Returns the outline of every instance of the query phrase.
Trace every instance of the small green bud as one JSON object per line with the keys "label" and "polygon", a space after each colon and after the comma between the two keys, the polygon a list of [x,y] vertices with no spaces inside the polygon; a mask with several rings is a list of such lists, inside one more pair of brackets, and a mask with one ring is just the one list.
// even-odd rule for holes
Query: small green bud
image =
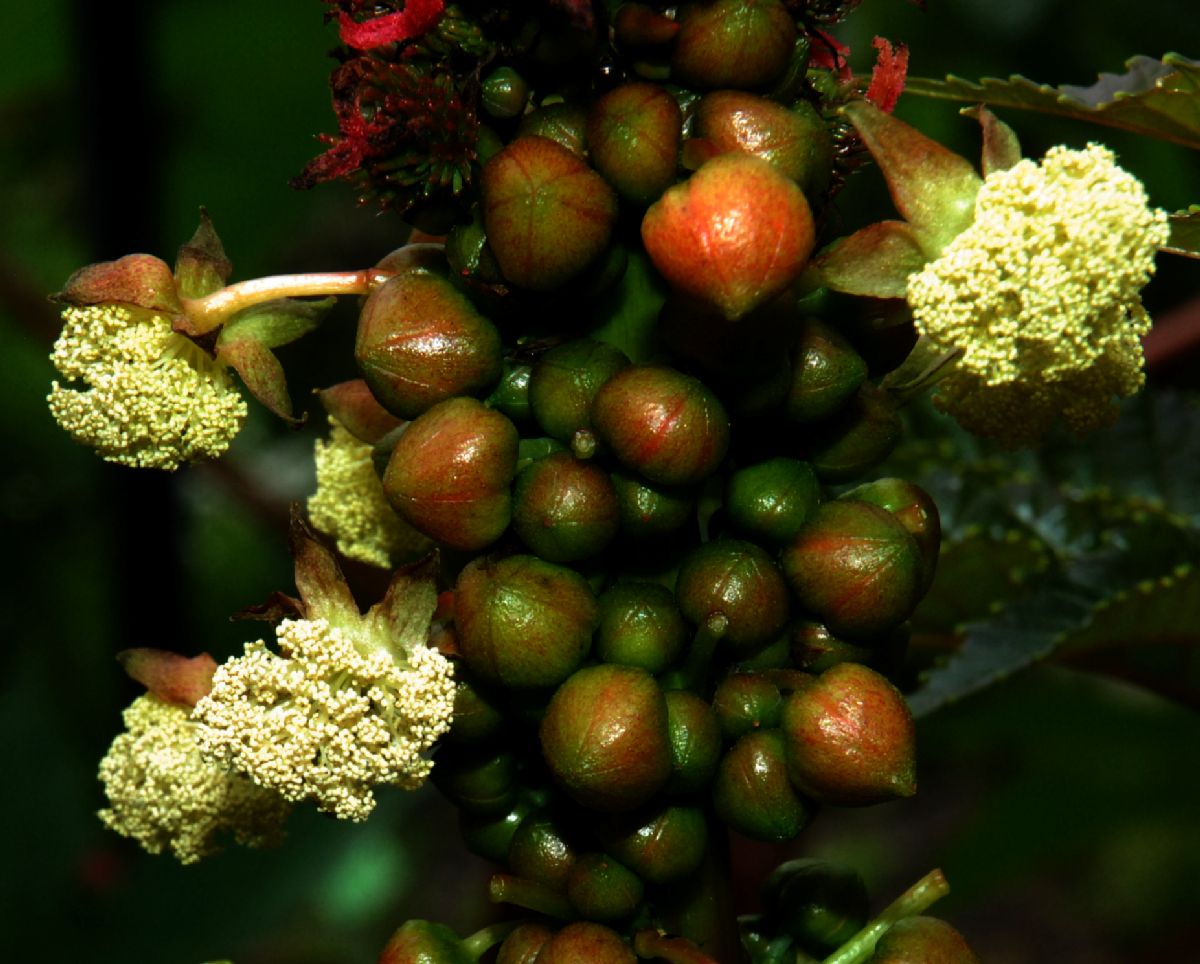
{"label": "small green bud", "polygon": [[508,853],[508,864],[514,874],[543,884],[559,892],[564,890],[571,870],[577,858],[577,852],[566,836],[559,822],[546,811],[536,811],[528,816],[521,822],[513,836]]}
{"label": "small green bud", "polygon": [[477,743],[495,735],[503,727],[504,717],[492,694],[488,692],[459,667],[455,674],[455,694],[453,718],[450,730],[444,738],[447,742],[464,743]]}
{"label": "small green bud", "polygon": [[821,623],[810,620],[796,620],[790,628],[791,661],[795,668],[809,673],[818,674],[842,662],[861,663],[882,671],[897,665],[907,645],[908,631],[902,626],[880,639],[872,639],[869,644],[851,642],[834,635]]}
{"label": "small green bud", "polygon": [[632,540],[646,540],[678,531],[696,518],[695,496],[691,489],[660,485],[618,468],[610,476],[616,490],[621,533]]}
{"label": "small green bud", "polygon": [[480,103],[484,111],[491,116],[500,119],[507,119],[519,116],[523,111],[528,100],[530,89],[528,84],[512,67],[502,66],[490,72],[480,83]]}
{"label": "small green bud", "polygon": [[845,806],[869,805],[915,794],[915,725],[904,696],[883,675],[856,663],[841,663],[824,672],[811,685],[793,692],[784,705],[782,725],[789,777],[798,789],[821,802]]}
{"label": "small green bud", "polygon": [[575,571],[524,554],[497,560],[482,558],[467,564],[456,581],[455,618],[461,655],[474,674],[487,681],[514,688],[551,687],[566,679],[580,663],[588,650],[598,615],[597,600],[583,578]]}
{"label": "small green bud", "polygon": [[733,742],[748,733],[758,730],[775,728],[780,720],[784,698],[775,684],[761,675],[752,673],[736,673],[725,677],[718,685],[713,697],[713,706],[723,737],[728,741]]}
{"label": "small green bud", "polygon": [[710,705],[698,695],[686,690],[673,690],[665,693],[672,758],[672,777],[666,789],[671,794],[689,794],[705,789],[713,779],[721,754],[721,731],[717,718]]}
{"label": "small green bud", "polygon": [[501,944],[495,964],[534,964],[542,948],[554,934],[550,928],[540,923],[531,922],[519,925]]}
{"label": "small green bud", "polygon": [[820,486],[810,465],[795,459],[778,457],[739,469],[731,474],[726,485],[724,505],[731,526],[747,537],[774,546],[786,545],[793,539],[816,508],[820,500]]}
{"label": "small green bud", "polygon": [[467,812],[484,815],[497,815],[509,811],[517,799],[518,777],[516,758],[506,751],[447,743],[440,746],[435,755],[431,778],[433,783],[454,805]]}
{"label": "small green bud", "polygon": [[782,630],[788,617],[789,606],[787,588],[782,575],[769,555],[753,543],[730,539],[722,539],[703,544],[690,552],[680,568],[676,586],[676,598],[683,615],[695,626],[704,626],[714,617],[722,617],[727,623],[723,638],[738,652],[750,652],[770,641]]}
{"label": "small green bud", "polygon": [[636,668],[604,664],[578,670],[554,693],[540,728],[542,751],[553,775],[574,800],[592,809],[607,811],[630,811],[650,799],[665,786],[671,774],[671,754],[665,702],[661,689],[650,675]]}
{"label": "small green bud", "polygon": [[852,870],[817,859],[808,858],[787,861],[776,868],[763,886],[763,902],[768,918],[777,930],[789,935],[810,953],[823,958],[847,941],[866,924],[869,916],[868,894],[861,876]]}
{"label": "small green bud", "polygon": [[756,840],[778,842],[794,839],[808,823],[812,809],[788,779],[783,738],[778,730],[759,730],[744,735],[722,757],[713,787],[713,800],[717,814],[732,828]]}
{"label": "small green bud", "polygon": [[805,321],[796,345],[791,387],[784,406],[788,418],[797,423],[808,423],[829,417],[845,405],[864,382],[868,372],[866,362],[840,332],[818,319],[810,318]]}
{"label": "small green bud", "polygon": [[866,383],[848,404],[829,420],[818,427],[809,452],[809,460],[821,480],[830,483],[850,481],[877,465],[891,453],[902,437],[902,425],[895,402],[890,394]]}
{"label": "small green bud", "polygon": [[522,117],[518,130],[518,137],[538,136],[554,141],[564,148],[581,157],[586,155],[586,142],[587,110],[583,105],[562,102],[545,105]]}
{"label": "small green bud", "polygon": [[588,853],[580,856],[572,868],[567,881],[567,896],[583,918],[593,921],[612,922],[627,918],[638,908],[644,894],[644,885],[638,876],[610,856],[600,853]]}
{"label": "small green bud", "polygon": [[529,399],[529,385],[532,369],[530,365],[513,363],[505,361],[499,382],[485,401],[490,407],[495,408],[515,423],[528,422],[533,417]]}
{"label": "small green bud", "polygon": [[647,883],[661,885],[679,881],[698,870],[706,853],[708,828],[703,811],[698,807],[669,805],[616,818],[609,824],[601,827],[599,833],[606,849]]}
{"label": "small green bud", "polygon": [[517,829],[530,813],[533,806],[527,800],[519,799],[510,809],[501,815],[472,813],[465,810],[459,810],[459,828],[466,848],[472,853],[495,863],[502,863],[506,861]]}
{"label": "small green bud", "polygon": [[687,628],[669,589],[659,584],[643,582],[620,582],[605,591],[599,598],[600,618],[595,637],[595,653],[603,662],[638,667],[651,674],[661,673],[677,659],[687,641]]}

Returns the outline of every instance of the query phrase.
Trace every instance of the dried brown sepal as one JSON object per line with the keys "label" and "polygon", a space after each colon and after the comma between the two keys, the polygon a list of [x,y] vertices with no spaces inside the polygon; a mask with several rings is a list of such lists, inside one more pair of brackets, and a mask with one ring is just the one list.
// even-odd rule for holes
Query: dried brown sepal
{"label": "dried brown sepal", "polygon": [[381,441],[388,434],[403,423],[381,406],[376,400],[363,379],[353,379],[316,391],[325,411],[358,440],[373,445]]}
{"label": "dried brown sepal", "polygon": [[169,651],[152,648],[133,648],[118,652],[117,658],[125,672],[133,679],[145,686],[151,694],[169,703],[192,707],[211,690],[213,676],[218,666],[208,653],[189,658]]}
{"label": "dried brown sepal", "polygon": [[149,254],[131,254],[113,261],[99,262],[77,270],[68,279],[62,290],[51,297],[51,301],[78,306],[112,303],[129,304],[159,312],[174,314],[181,310],[175,279],[169,266],[161,259]]}

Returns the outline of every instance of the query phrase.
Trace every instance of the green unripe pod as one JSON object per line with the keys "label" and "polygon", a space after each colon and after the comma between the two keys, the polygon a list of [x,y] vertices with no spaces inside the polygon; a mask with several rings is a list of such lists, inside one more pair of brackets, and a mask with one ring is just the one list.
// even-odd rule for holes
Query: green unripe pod
{"label": "green unripe pod", "polygon": [[503,726],[504,716],[491,694],[485,691],[460,668],[455,675],[455,691],[454,708],[451,728],[444,738],[447,742],[462,743],[477,743],[495,735]]}
{"label": "green unripe pod", "polygon": [[686,8],[674,44],[671,61],[672,78],[686,87],[752,89],[767,87],[781,78],[788,66],[796,34],[795,26],[791,16],[779,0],[717,0],[711,3],[693,4]]}
{"label": "green unripe pod", "polygon": [[539,136],[553,141],[582,158],[586,151],[587,110],[583,105],[560,102],[543,106],[521,118],[518,130],[518,137]]}
{"label": "green unripe pod", "polygon": [[665,701],[662,691],[651,676],[638,668],[604,664],[578,670],[555,691],[539,730],[544,757],[554,777],[574,800],[592,809],[612,812],[633,810],[663,789],[671,774],[671,753]]}
{"label": "green unripe pod", "polygon": [[592,163],[622,197],[641,205],[650,204],[674,181],[683,121],[682,113],[674,97],[659,85],[648,83],[628,83],[607,92],[594,103],[588,117],[587,137]]}
{"label": "green unripe pod", "polygon": [[604,662],[637,667],[651,674],[658,674],[675,662],[687,641],[688,631],[670,590],[659,584],[643,582],[621,582],[609,588],[599,598],[600,617],[594,641],[596,655]]}
{"label": "green unripe pod", "polygon": [[939,554],[941,537],[940,515],[932,497],[919,486],[899,478],[884,478],[865,483],[846,493],[839,498],[862,501],[877,505],[892,513],[914,538],[921,553],[922,571],[919,592],[922,597],[932,583]]}
{"label": "green unripe pod", "polygon": [[793,422],[808,423],[829,417],[845,405],[864,382],[868,374],[867,364],[849,342],[836,329],[814,318],[806,319],[796,346],[791,386],[785,402],[785,412]]}
{"label": "green unripe pod", "polygon": [[600,924],[588,922],[575,922],[566,926],[546,942],[536,960],[538,964],[636,964],[637,959],[632,951],[615,931]]}
{"label": "green unripe pod", "polygon": [[481,215],[476,207],[471,209],[472,221],[455,224],[447,235],[445,245],[445,256],[451,270],[458,277],[476,285],[495,286],[503,285],[504,280],[497,262],[488,242]]}
{"label": "green unripe pod", "polygon": [[789,108],[768,98],[733,90],[720,90],[705,95],[699,102],[694,119],[693,134],[708,142],[719,152],[739,151],[752,154],[769,162],[781,173],[795,181],[810,196],[820,192],[828,183],[833,166],[834,144],[829,128],[814,107],[806,101],[800,101]]}
{"label": "green unripe pod", "polygon": [[819,801],[842,806],[869,805],[915,794],[915,728],[911,712],[902,694],[883,675],[856,663],[841,663],[828,670],[809,685],[792,693],[784,704],[782,726],[789,778],[798,789]]}
{"label": "green unripe pod", "polygon": [[615,374],[630,365],[628,357],[617,348],[591,339],[584,338],[569,341],[542,354],[534,364],[530,379],[529,396],[533,415],[547,434],[568,444],[579,430],[591,430],[590,407],[600,388]]}
{"label": "green unripe pod", "polygon": [[464,811],[482,815],[495,815],[508,811],[516,801],[518,786],[517,764],[514,756],[507,752],[490,748],[467,747],[448,743],[442,745],[437,751],[431,776],[432,782],[451,802]]}
{"label": "green unripe pod", "polygon": [[810,953],[823,957],[837,949],[866,924],[870,910],[866,887],[860,875],[852,870],[812,858],[787,861],[779,866],[769,877],[763,888],[763,903],[768,917],[775,929],[789,935]]}
{"label": "green unripe pod", "polygon": [[582,917],[592,921],[611,922],[623,919],[631,915],[641,903],[644,893],[644,885],[638,876],[610,856],[600,853],[587,853],[580,856],[572,868],[567,881],[566,891],[568,898]]}
{"label": "green unripe pod", "polygon": [[542,924],[534,922],[522,924],[509,934],[500,947],[495,964],[534,964],[542,948],[554,934],[553,930]]}
{"label": "green unripe pod", "polygon": [[699,792],[708,786],[714,776],[721,754],[721,731],[717,718],[710,705],[696,694],[686,690],[672,690],[665,693],[672,757],[672,777],[666,789],[671,794],[686,794]]}
{"label": "green unripe pod", "polygon": [[494,325],[475,310],[471,303],[440,275],[420,269],[404,271],[385,282],[366,299],[359,318],[354,356],[373,394],[388,411],[400,418],[412,419],[440,401],[460,395],[484,394],[499,380],[502,365],[500,336]]}
{"label": "green unripe pod", "polygon": [[510,66],[503,66],[494,70],[483,79],[480,86],[480,103],[484,111],[491,116],[500,119],[507,119],[519,116],[523,111],[528,100],[530,91],[528,83]]}
{"label": "green unripe pod", "polygon": [[701,382],[674,369],[655,365],[635,365],[618,372],[605,383],[594,399],[590,414],[597,433],[623,465],[662,485],[688,485],[700,482],[717,469],[729,445],[729,420],[719,401]]}
{"label": "green unripe pod", "polygon": [[873,956],[868,959],[868,964],[979,964],[979,960],[960,933],[948,923],[936,918],[925,916],[916,916],[903,919],[895,923],[877,942]]}
{"label": "green unripe pod", "polygon": [[542,558],[556,562],[578,561],[596,555],[610,543],[617,533],[618,513],[616,492],[607,474],[596,465],[578,460],[569,453],[550,455],[527,466],[517,478],[514,490],[513,526],[518,535],[533,552]]}
{"label": "green unripe pod", "polygon": [[520,824],[513,835],[508,852],[508,864],[514,874],[544,884],[552,889],[560,892],[564,890],[572,867],[577,859],[577,852],[564,834],[558,822],[547,811],[537,811],[526,817]]}
{"label": "green unripe pod", "polygon": [[739,469],[731,474],[726,486],[724,507],[731,525],[747,537],[774,546],[784,546],[793,539],[816,508],[820,500],[820,487],[812,468],[806,462],[784,457],[778,457]]}
{"label": "green unripe pod", "polygon": [[811,807],[789,782],[785,758],[783,737],[778,730],[759,730],[742,736],[722,757],[713,787],[713,801],[717,813],[727,825],[745,835],[760,841],[779,842],[795,839],[811,818]]}
{"label": "green unripe pod", "polygon": [[484,222],[489,243],[505,277],[514,284],[534,290],[549,290],[561,287],[597,259],[607,247],[617,213],[617,198],[612,188],[577,155],[546,137],[520,137],[485,164],[481,176]]}
{"label": "green unripe pod", "polygon": [[695,494],[689,489],[658,485],[623,470],[615,470],[610,476],[616,490],[621,534],[636,540],[650,539],[677,531],[696,518]]}
{"label": "green unripe pod", "polygon": [[414,528],[443,545],[465,551],[477,551],[493,543],[508,526],[511,515],[510,485],[515,474],[518,434],[509,419],[472,398],[456,397],[439,403],[411,422],[394,446],[383,477],[384,492],[393,508]]}
{"label": "green unripe pod", "polygon": [[379,957],[379,964],[475,964],[475,958],[466,948],[457,934],[445,925],[423,920],[409,920],[394,932]]}
{"label": "green unripe pod", "polygon": [[802,606],[821,620],[834,634],[854,640],[865,640],[887,633],[909,617],[917,601],[923,563],[915,540],[894,516],[877,506],[857,501],[839,501],[822,504],[807,524],[782,553],[782,565],[789,584]]}
{"label": "green unripe pod", "polygon": [[705,543],[688,554],[679,571],[676,587],[676,598],[680,609],[688,620],[699,627],[705,625],[715,617],[723,617],[726,622],[724,638],[736,651],[750,652],[772,640],[783,628],[788,617],[788,593],[783,577],[768,554],[752,543],[729,539]]}
{"label": "green unripe pod", "polygon": [[502,863],[506,861],[517,829],[533,809],[529,802],[519,799],[508,811],[499,815],[489,814],[474,814],[464,810],[459,811],[459,829],[465,845],[470,852],[494,863]]}
{"label": "green unripe pod", "polygon": [[671,805],[617,819],[611,824],[599,830],[606,849],[647,883],[661,885],[675,882],[697,872],[706,854],[708,829],[703,811],[696,807]]}
{"label": "green unripe pod", "polygon": [[456,584],[455,617],[461,655],[474,674],[488,682],[514,688],[551,687],[568,678],[586,655],[598,616],[597,600],[581,575],[572,570],[525,554],[497,560],[477,559],[464,568]]}
{"label": "green unripe pod", "polygon": [[809,450],[809,460],[821,481],[832,483],[850,481],[883,461],[893,450],[902,436],[902,425],[895,402],[887,392],[870,385],[864,385],[847,405],[830,420],[820,426]]}
{"label": "green unripe pod", "polygon": [[780,721],[783,703],[783,698],[776,684],[757,673],[735,673],[724,678],[718,685],[713,698],[713,708],[725,740],[732,742],[755,730],[775,728]]}
{"label": "green unripe pod", "polygon": [[531,365],[505,362],[499,382],[485,401],[489,406],[498,410],[515,423],[527,422],[533,416],[529,400],[529,385],[532,369]]}

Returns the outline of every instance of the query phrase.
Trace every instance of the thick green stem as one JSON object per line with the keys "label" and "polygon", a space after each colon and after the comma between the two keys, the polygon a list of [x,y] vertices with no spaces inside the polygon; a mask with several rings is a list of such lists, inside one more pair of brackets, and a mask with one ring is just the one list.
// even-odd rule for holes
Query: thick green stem
{"label": "thick green stem", "polygon": [[238,312],[255,305],[285,297],[296,297],[342,295],[366,295],[393,276],[393,272],[371,268],[358,271],[316,273],[272,276],[235,283],[200,298],[182,300],[184,312],[191,325],[190,335],[200,335],[214,330]]}
{"label": "thick green stem", "polygon": [[472,957],[476,959],[480,958],[491,948],[502,941],[518,927],[522,925],[522,920],[498,922],[488,926],[463,939],[463,946]]}
{"label": "thick green stem", "polygon": [[893,924],[904,918],[919,915],[934,903],[950,892],[948,882],[940,869],[935,869],[914,884],[834,953],[825,959],[824,964],[862,964],[874,953],[875,945]]}
{"label": "thick green stem", "polygon": [[501,873],[492,875],[489,884],[489,896],[492,902],[512,904],[560,920],[572,920],[578,917],[569,900],[563,895],[536,881]]}

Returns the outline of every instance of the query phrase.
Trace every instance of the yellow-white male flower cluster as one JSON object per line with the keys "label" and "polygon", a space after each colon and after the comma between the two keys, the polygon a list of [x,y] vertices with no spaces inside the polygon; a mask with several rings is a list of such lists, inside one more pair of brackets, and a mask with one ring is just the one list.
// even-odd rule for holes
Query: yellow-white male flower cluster
{"label": "yellow-white male flower cluster", "polygon": [[166,315],[145,309],[113,304],[68,308],[63,312],[64,326],[50,356],[55,367],[70,384],[54,382],[47,402],[54,417],[74,439],[95,449],[105,459],[125,465],[173,470],[184,464],[217,457],[225,451],[241,426],[248,408],[224,369],[186,337],[174,332]]}
{"label": "yellow-white male flower cluster", "polygon": [[1141,182],[1117,166],[1110,150],[1094,144],[1082,151],[1056,147],[1039,163],[1026,160],[987,177],[977,197],[974,223],[947,246],[940,257],[909,278],[907,297],[918,329],[939,351],[960,353],[956,366],[940,384],[937,403],[972,431],[1012,446],[1036,443],[1060,415],[1070,428],[1080,433],[1111,421],[1114,397],[1134,395],[1143,385],[1141,337],[1151,326],[1138,294],[1154,272],[1154,254],[1169,236],[1165,213],[1150,208]]}
{"label": "yellow-white male flower cluster", "polygon": [[124,712],[125,732],[117,736],[100,765],[99,774],[110,804],[98,814],[109,828],[136,841],[151,854],[169,850],[186,865],[219,850],[220,838],[231,835],[241,845],[260,846],[278,843],[290,807],[280,796],[203,759],[197,741],[198,725],[190,719],[190,709],[147,694],[136,699]]}
{"label": "yellow-white male flower cluster", "polygon": [[412,789],[424,782],[433,764],[420,755],[450,728],[455,689],[450,662],[435,650],[422,645],[412,647],[401,664],[387,650],[321,619],[283,620],[276,629],[280,655],[271,652],[262,641],[247,644],[243,655],[225,662],[215,673],[210,694],[198,702],[194,716],[201,723],[200,744],[205,755],[294,801],[312,798],[320,809],[343,819],[364,820],[376,806],[372,787],[386,783]]}
{"label": "yellow-white male flower cluster", "polygon": [[358,439],[331,416],[329,441],[317,440],[315,446],[317,490],[307,501],[308,514],[314,528],[336,540],[338,548],[346,557],[388,569],[396,556],[417,554],[428,546],[428,542],[400,518],[391,507],[384,494],[382,483],[374,468],[371,445]]}

